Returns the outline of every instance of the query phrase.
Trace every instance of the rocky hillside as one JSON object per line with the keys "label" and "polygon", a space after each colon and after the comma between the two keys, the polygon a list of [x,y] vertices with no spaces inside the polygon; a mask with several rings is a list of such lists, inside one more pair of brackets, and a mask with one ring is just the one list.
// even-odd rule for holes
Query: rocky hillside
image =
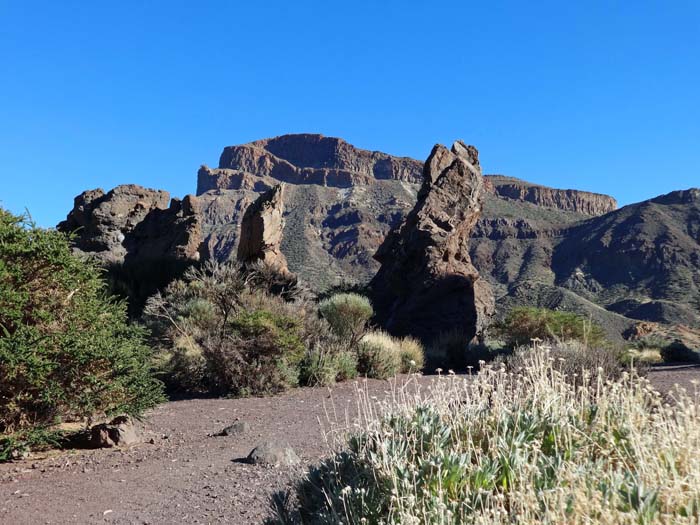
{"label": "rocky hillside", "polygon": [[[70,231],[81,225],[77,244],[81,249],[123,259],[126,253],[149,253],[152,249],[141,244],[154,243],[159,223],[171,214],[181,226],[166,234],[156,243],[161,251],[194,260],[202,255],[224,259],[236,257],[241,223],[248,207],[265,191],[285,182],[282,200],[281,249],[291,271],[317,291],[345,282],[368,283],[380,268],[373,256],[391,229],[397,227],[414,206],[423,176],[423,162],[360,149],[338,138],[307,134],[283,136],[225,148],[217,168],[201,167],[198,174],[197,195],[167,207],[168,196],[155,192],[155,200],[130,197],[113,212],[100,206],[86,207],[84,201],[110,201],[124,192],[121,186],[105,195],[89,191],[76,198],[76,207],[60,227]],[[577,310],[592,316],[614,334],[628,332],[637,320],[700,326],[698,297],[700,253],[698,190],[678,192],[618,210],[614,198],[594,193],[548,188],[501,175],[486,175],[482,214],[473,231],[469,250],[473,264],[493,288],[499,314],[520,303]],[[130,186],[126,193],[152,192]],[[196,237],[202,242],[196,251],[191,249]]]}

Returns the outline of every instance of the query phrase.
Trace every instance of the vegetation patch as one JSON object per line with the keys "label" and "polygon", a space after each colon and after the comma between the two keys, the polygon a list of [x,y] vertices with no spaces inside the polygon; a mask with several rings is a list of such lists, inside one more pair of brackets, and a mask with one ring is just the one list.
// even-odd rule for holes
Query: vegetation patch
{"label": "vegetation patch", "polygon": [[341,434],[337,454],[314,469],[297,485],[295,508],[279,507],[280,523],[397,523],[405,524],[444,523],[498,523],[609,524],[696,523],[700,517],[700,463],[695,452],[700,441],[700,414],[698,400],[678,391],[673,404],[666,403],[644,378],[628,372],[613,380],[600,369],[578,371],[588,379],[574,385],[554,364],[558,359],[538,347],[518,356],[524,366],[514,373],[503,366],[486,366],[472,379],[452,375],[440,377],[429,391],[405,386],[387,401],[375,401],[361,391],[360,430]]}

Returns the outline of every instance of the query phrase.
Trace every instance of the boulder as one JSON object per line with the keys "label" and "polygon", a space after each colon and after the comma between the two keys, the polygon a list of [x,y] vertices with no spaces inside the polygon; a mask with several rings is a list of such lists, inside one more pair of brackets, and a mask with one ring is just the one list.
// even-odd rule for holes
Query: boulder
{"label": "boulder", "polygon": [[469,258],[469,237],[481,213],[483,179],[476,149],[457,140],[450,150],[441,145],[435,146],[425,164],[423,175],[424,180],[415,206],[400,226],[391,231],[375,255],[381,266],[371,285],[378,322],[394,335],[412,335],[427,343],[441,333],[458,329],[464,333],[467,341],[482,335],[494,310],[494,300],[489,286],[479,275]]}
{"label": "boulder", "polygon": [[90,445],[95,448],[127,447],[141,442],[140,436],[132,419],[127,416],[120,416],[107,423],[96,425],[91,428]]}
{"label": "boulder", "polygon": [[247,461],[252,464],[266,466],[271,466],[275,467],[284,466],[293,466],[298,465],[301,461],[297,454],[290,447],[281,445],[273,442],[265,442],[253,449],[248,456]]}

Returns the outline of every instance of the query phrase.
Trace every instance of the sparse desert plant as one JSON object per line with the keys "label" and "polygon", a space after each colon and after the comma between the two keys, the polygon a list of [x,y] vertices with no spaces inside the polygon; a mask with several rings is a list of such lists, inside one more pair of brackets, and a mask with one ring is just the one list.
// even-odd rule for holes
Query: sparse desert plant
{"label": "sparse desert plant", "polygon": [[[621,348],[610,346],[606,346],[598,348],[585,345],[578,341],[565,341],[545,347],[552,362],[552,368],[556,370],[569,381],[577,385],[583,381],[585,376],[584,371],[596,371],[596,377],[599,375],[610,380],[617,380],[629,367],[625,362],[625,351]],[[526,347],[521,347],[505,359],[505,365],[509,370],[519,372],[531,365],[532,359],[528,353],[541,351],[539,342]],[[636,372],[639,376],[645,369],[637,367]],[[589,374],[589,380],[594,377]]]}
{"label": "sparse desert plant", "polygon": [[598,325],[572,312],[559,311],[532,307],[518,307],[511,310],[504,319],[493,327],[493,331],[511,347],[514,348],[530,344],[533,339],[548,342],[558,342],[575,340],[592,347],[602,347],[607,343],[604,332]]}
{"label": "sparse desert plant", "polygon": [[358,346],[358,369],[359,373],[369,378],[384,379],[391,377],[400,372],[401,368],[401,361],[400,348],[396,340],[386,332],[376,330],[366,333],[360,340]]}
{"label": "sparse desert plant", "polygon": [[360,412],[355,429],[348,432],[342,422],[329,436],[337,438],[335,455],[309,471],[296,490],[298,507],[279,510],[282,523],[326,524],[331,523],[442,524],[449,523],[504,524],[523,523],[631,525],[663,523],[694,524],[700,519],[700,464],[696,452],[700,437],[700,401],[678,390],[671,405],[634,371],[611,380],[597,370],[581,371],[591,378],[576,387],[554,365],[557,360],[546,350],[537,347],[522,354],[523,367],[514,373],[501,366],[486,365],[478,375],[467,378],[455,376],[440,377],[428,391],[409,381],[384,400],[372,399],[365,389],[358,390]]}
{"label": "sparse desert plant", "polygon": [[423,345],[416,339],[412,337],[400,338],[395,340],[398,345],[398,350],[401,363],[400,370],[401,373],[409,373],[418,372],[423,370],[425,358]]}
{"label": "sparse desert plant", "polygon": [[26,219],[0,209],[0,435],[43,432],[42,428],[67,419],[88,422],[94,417],[119,413],[138,414],[162,399],[162,385],[151,376],[151,351],[145,343],[145,331],[128,323],[125,303],[108,298],[100,270],[95,264],[72,255],[67,236],[56,231],[37,228]]}
{"label": "sparse desert plant", "polygon": [[374,314],[372,306],[368,298],[354,293],[340,293],[332,296],[320,302],[318,306],[319,313],[329,324],[332,330],[340,340],[347,342],[348,348],[354,348],[365,332],[368,322]]}

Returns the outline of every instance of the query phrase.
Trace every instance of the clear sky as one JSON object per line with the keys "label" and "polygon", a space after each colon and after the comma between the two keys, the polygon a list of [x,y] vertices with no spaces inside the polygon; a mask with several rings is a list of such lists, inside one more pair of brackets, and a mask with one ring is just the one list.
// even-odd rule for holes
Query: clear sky
{"label": "clear sky", "polygon": [[194,192],[199,164],[216,165],[223,146],[294,132],[315,132],[342,137],[360,147],[424,159],[434,143],[461,139],[478,146],[485,172],[507,174],[542,184],[610,193],[624,205],[676,189],[700,185],[700,2],[695,0],[538,2],[288,1],[143,1],[95,2],[0,0],[0,203],[16,213],[27,208],[41,225],[52,226],[66,215],[75,195],[86,189],[132,183],[169,190],[175,197]]}

